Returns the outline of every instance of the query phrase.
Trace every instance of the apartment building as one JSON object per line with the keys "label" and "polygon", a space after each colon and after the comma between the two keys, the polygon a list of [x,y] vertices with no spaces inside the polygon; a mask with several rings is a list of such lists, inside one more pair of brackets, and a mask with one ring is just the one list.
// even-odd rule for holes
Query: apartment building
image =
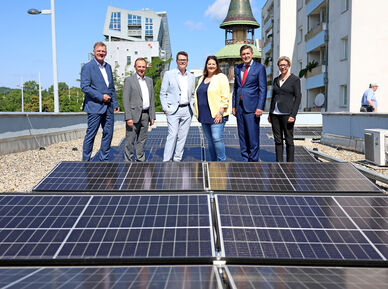
{"label": "apartment building", "polygon": [[[112,68],[116,70],[118,77],[122,80],[134,70],[134,62],[139,56],[147,59],[150,63],[153,57],[159,57],[167,61],[171,56],[171,49],[168,25],[167,12],[156,12],[147,9],[138,11],[134,11],[108,6],[103,32],[108,51],[106,61],[112,65]],[[169,69],[168,65],[165,69]]]}
{"label": "apartment building", "polygon": [[262,8],[262,24],[263,57],[269,76],[269,81],[278,74],[276,59],[281,55],[288,55],[293,60],[292,72],[297,75],[302,71],[302,100],[300,110],[304,111],[359,112],[362,93],[367,89],[370,82],[376,82],[380,85],[377,94],[380,112],[388,112],[388,100],[384,99],[388,86],[384,82],[388,77],[388,72],[385,68],[383,58],[384,48],[388,43],[388,35],[387,31],[388,19],[383,14],[388,7],[388,1],[380,0],[361,1],[357,0],[268,0]]}

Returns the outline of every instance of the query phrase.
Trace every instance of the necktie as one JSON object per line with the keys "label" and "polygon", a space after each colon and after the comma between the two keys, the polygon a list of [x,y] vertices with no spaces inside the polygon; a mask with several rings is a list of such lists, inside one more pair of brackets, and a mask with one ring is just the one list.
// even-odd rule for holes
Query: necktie
{"label": "necktie", "polygon": [[246,79],[248,74],[249,64],[248,64],[246,65],[245,66],[245,70],[243,76],[242,85],[244,85]]}
{"label": "necktie", "polygon": [[[249,64],[246,64],[245,66],[245,70],[243,74],[242,84],[243,86],[247,77],[248,73]],[[242,95],[240,95],[240,99],[242,99]]]}

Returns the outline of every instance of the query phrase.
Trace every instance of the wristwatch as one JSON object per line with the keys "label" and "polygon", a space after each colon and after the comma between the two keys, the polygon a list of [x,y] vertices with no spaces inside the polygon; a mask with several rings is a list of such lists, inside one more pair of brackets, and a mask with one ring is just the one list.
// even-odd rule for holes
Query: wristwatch
{"label": "wristwatch", "polygon": [[221,115],[222,117],[224,115],[224,111],[221,112],[220,110],[219,112]]}

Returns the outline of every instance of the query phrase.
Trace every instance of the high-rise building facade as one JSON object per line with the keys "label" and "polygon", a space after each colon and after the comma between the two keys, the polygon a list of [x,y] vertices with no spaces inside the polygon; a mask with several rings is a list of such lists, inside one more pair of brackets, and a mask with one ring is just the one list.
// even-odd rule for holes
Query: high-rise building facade
{"label": "high-rise building facade", "polygon": [[[388,78],[388,73],[383,62],[385,52],[384,48],[388,43],[388,33],[383,31],[388,24],[388,18],[383,15],[388,7],[388,1],[380,0],[365,1],[351,0],[268,0],[262,8],[262,22],[263,62],[266,66],[269,80],[274,78],[279,73],[276,63],[277,58],[281,55],[286,55],[290,57],[293,63],[291,70],[297,76],[302,70],[302,100],[300,109],[304,111],[359,112],[362,94],[371,82],[376,82],[380,85],[379,89],[381,93],[384,86],[388,89],[388,85],[384,85],[384,80]],[[388,100],[378,96],[381,110],[388,111]]]}
{"label": "high-rise building facade", "polygon": [[[149,10],[132,11],[124,9],[108,6],[103,33],[105,37],[105,41],[108,51],[106,61],[111,64],[113,69],[116,70],[117,75],[121,81],[134,70],[134,61],[140,57],[146,58],[149,63],[154,57],[158,57],[164,60],[171,58],[171,48],[167,16],[167,12],[156,12]],[[165,69],[169,69],[168,65]]]}

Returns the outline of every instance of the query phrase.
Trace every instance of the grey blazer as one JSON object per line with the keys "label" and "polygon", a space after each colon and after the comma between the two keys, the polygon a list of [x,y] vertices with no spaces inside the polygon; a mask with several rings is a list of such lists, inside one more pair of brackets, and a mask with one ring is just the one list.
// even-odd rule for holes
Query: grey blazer
{"label": "grey blazer", "polygon": [[[143,107],[143,98],[139,82],[137,78],[136,72],[134,75],[128,77],[124,79],[123,96],[123,101],[125,113],[125,120],[133,120],[135,124],[140,121]],[[154,93],[153,82],[151,78],[145,76],[145,78],[149,92],[150,101],[149,114],[150,120],[155,119],[155,108]]]}
{"label": "grey blazer", "polygon": [[[160,92],[160,99],[163,110],[170,114],[175,113],[178,109],[179,103],[181,96],[181,90],[179,84],[178,78],[178,74],[179,70],[178,69],[174,69],[169,71],[165,72],[162,82]],[[190,106],[192,111],[194,111],[193,106],[194,101],[195,83],[195,78],[193,74],[187,71],[188,75],[188,90],[187,92],[189,99]]]}

